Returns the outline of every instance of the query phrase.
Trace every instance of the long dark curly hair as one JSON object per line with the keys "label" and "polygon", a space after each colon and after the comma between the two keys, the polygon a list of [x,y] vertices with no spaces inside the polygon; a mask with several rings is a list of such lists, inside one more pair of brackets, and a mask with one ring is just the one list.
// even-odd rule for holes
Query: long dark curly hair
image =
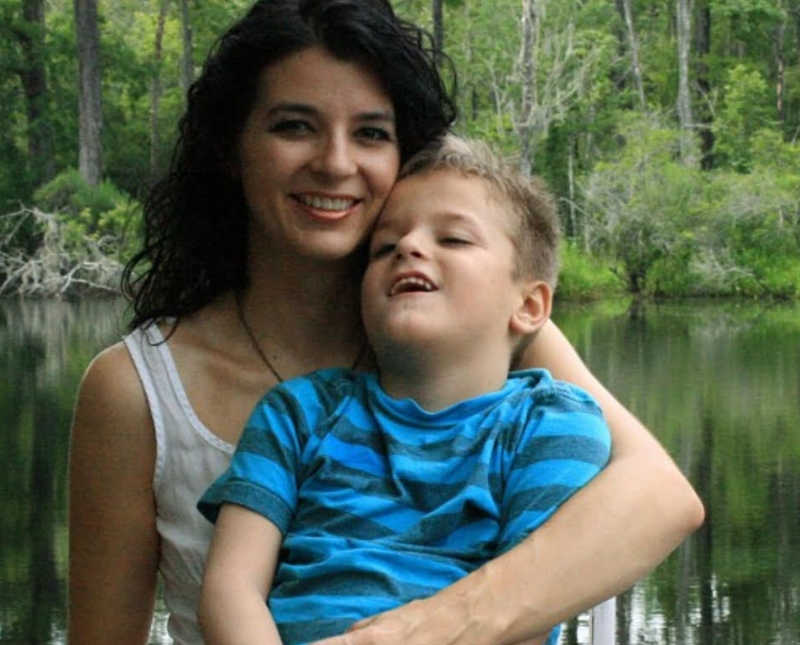
{"label": "long dark curly hair", "polygon": [[393,103],[402,162],[432,140],[444,134],[456,119],[455,103],[439,71],[443,62],[448,63],[452,92],[455,88],[455,75],[445,56],[434,49],[429,33],[397,17],[387,0],[260,0],[216,42],[197,81],[189,89],[186,111],[179,123],[179,134],[167,175],[153,187],[144,205],[144,246],[126,265],[122,279],[122,292],[132,301],[133,313],[130,328],[169,316],[176,322],[206,305],[217,295],[246,286],[247,210],[243,190],[235,172],[237,142],[256,97],[259,76],[264,67],[311,46],[320,45],[339,59],[358,62],[377,74]]}

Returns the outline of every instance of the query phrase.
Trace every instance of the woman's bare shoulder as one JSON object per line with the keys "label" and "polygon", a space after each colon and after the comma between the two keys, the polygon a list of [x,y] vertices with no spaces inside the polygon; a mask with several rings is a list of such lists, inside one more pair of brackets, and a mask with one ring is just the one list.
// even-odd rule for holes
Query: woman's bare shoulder
{"label": "woman's bare shoulder", "polygon": [[132,404],[142,403],[146,404],[142,387],[131,357],[125,344],[121,341],[104,349],[92,359],[83,376],[80,387],[80,397],[100,401],[112,396],[116,404],[127,407]]}
{"label": "woman's bare shoulder", "polygon": [[130,356],[123,343],[117,343],[98,354],[87,368],[80,386],[71,433],[69,490],[70,576],[70,641],[93,642],[143,642],[149,628],[155,585],[158,556],[158,542],[153,484],[156,451],[153,428],[144,392]]}
{"label": "woman's bare shoulder", "polygon": [[80,385],[73,422],[73,444],[82,442],[111,453],[134,450],[140,457],[151,456],[154,449],[154,441],[152,421],[144,391],[130,355],[123,342],[118,342],[99,353],[90,363],[85,372]]}

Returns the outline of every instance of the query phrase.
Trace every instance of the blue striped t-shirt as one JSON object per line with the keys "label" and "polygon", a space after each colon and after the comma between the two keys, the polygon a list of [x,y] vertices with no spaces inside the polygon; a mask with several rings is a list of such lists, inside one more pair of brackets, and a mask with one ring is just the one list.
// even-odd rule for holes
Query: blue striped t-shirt
{"label": "blue striped t-shirt", "polygon": [[610,455],[610,436],[599,407],[588,394],[571,385],[553,380],[545,369],[513,372],[501,390],[470,399],[431,414],[411,400],[395,400],[383,392],[373,374],[331,368],[283,383],[264,395],[248,422],[228,470],[210,487],[197,506],[213,522],[222,503],[237,503],[263,515],[280,529],[285,538],[268,603],[285,645],[306,642],[341,633],[355,621],[437,592],[518,543],[552,514],[556,508],[600,471]]}

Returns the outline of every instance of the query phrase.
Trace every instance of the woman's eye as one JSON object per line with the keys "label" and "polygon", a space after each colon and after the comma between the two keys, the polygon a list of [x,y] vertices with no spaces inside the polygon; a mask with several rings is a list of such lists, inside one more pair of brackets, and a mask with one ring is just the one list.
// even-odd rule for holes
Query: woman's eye
{"label": "woman's eye", "polygon": [[447,236],[440,239],[440,243],[444,245],[451,246],[455,246],[468,245],[472,243],[464,238],[451,236]]}
{"label": "woman's eye", "polygon": [[272,125],[269,129],[271,132],[275,132],[293,135],[302,135],[313,131],[312,126],[306,121],[299,119],[289,119],[280,121]]}
{"label": "woman's eye", "polygon": [[392,135],[387,129],[376,127],[365,127],[358,130],[358,137],[369,141],[392,141]]}

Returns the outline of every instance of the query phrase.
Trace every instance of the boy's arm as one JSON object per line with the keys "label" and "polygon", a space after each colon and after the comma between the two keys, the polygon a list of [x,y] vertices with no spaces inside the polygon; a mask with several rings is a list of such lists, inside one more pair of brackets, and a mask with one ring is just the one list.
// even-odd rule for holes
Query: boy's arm
{"label": "boy's arm", "polygon": [[366,627],[326,641],[326,645],[500,645],[516,643],[546,632],[549,628],[625,590],[660,563],[682,540],[703,522],[704,510],[694,490],[659,443],[594,377],[555,324],[549,321],[539,332],[522,360],[522,366],[546,367],[556,378],[574,383],[593,395],[603,410],[612,434],[612,458],[605,470],[567,501],[546,523],[518,545],[437,594],[374,617]]}
{"label": "boy's arm", "polygon": [[198,617],[206,643],[211,645],[280,644],[281,640],[266,602],[276,567],[282,536],[277,526],[261,515],[236,504],[224,504],[219,514],[208,557],[198,613]]}

